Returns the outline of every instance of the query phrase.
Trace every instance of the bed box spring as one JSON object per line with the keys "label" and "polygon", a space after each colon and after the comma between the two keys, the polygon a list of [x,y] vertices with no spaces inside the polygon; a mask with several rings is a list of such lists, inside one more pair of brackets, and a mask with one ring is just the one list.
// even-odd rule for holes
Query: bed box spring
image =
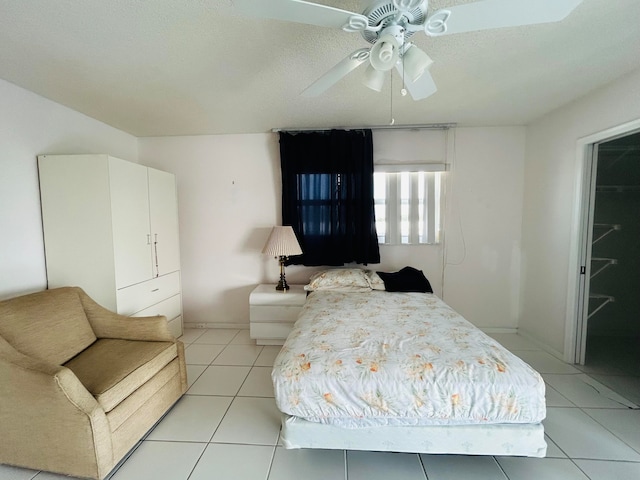
{"label": "bed box spring", "polygon": [[347,429],[333,425],[321,424],[283,414],[280,442],[286,449],[298,449],[302,448],[401,452],[433,454],[488,455],[511,456],[545,457],[547,448],[542,424],[497,424],[479,425],[383,427],[366,427],[358,429]]}

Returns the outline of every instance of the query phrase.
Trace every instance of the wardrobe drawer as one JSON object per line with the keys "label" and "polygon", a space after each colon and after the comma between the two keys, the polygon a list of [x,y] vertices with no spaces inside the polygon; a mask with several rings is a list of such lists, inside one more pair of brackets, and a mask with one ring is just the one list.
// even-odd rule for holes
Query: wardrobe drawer
{"label": "wardrobe drawer", "polygon": [[135,313],[130,316],[138,317],[162,315],[166,316],[167,320],[170,321],[180,316],[182,312],[181,309],[181,295],[179,294],[173,296],[158,303]]}
{"label": "wardrobe drawer", "polygon": [[117,310],[119,314],[125,315],[129,316],[147,307],[157,303],[172,296],[180,293],[180,271],[175,272],[117,290]]}

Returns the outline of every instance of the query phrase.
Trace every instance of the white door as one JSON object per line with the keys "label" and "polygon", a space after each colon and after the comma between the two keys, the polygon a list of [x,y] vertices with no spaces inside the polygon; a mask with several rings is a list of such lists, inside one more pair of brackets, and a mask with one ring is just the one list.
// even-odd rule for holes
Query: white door
{"label": "white door", "polygon": [[153,273],[155,277],[180,270],[178,214],[177,196],[175,178],[172,174],[148,167],[149,197],[152,240],[153,246]]}
{"label": "white door", "polygon": [[116,288],[121,288],[148,280],[152,278],[152,254],[147,173],[147,167],[110,157],[109,162],[110,186],[114,245],[114,252]]}

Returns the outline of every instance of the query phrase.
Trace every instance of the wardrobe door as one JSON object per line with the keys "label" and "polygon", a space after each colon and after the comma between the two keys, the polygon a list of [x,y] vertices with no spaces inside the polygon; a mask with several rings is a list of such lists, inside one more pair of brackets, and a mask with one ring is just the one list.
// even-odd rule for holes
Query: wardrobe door
{"label": "wardrobe door", "polygon": [[149,212],[149,200],[147,176],[147,167],[113,158],[109,158],[110,185],[114,247],[116,288],[121,288],[151,279],[153,274],[152,263],[152,248]]}
{"label": "wardrobe door", "polygon": [[152,168],[148,168],[149,198],[149,206],[153,251],[153,276],[161,276],[180,270],[179,236],[178,231],[178,208],[175,175]]}
{"label": "wardrobe door", "polygon": [[107,308],[114,309],[116,305],[114,288],[113,247],[108,160],[107,155],[40,155],[38,161],[48,288],[53,288],[74,285],[80,286],[96,301]]}

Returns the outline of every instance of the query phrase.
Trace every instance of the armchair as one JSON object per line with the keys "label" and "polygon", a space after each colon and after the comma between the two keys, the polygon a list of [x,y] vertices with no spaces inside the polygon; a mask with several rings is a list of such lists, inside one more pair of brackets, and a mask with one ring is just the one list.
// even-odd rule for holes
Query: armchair
{"label": "armchair", "polygon": [[65,287],[22,296],[0,302],[0,463],[100,480],[104,478],[181,396],[188,389],[183,344],[170,335],[165,317],[130,318],[113,313],[100,306],[78,287]]}

